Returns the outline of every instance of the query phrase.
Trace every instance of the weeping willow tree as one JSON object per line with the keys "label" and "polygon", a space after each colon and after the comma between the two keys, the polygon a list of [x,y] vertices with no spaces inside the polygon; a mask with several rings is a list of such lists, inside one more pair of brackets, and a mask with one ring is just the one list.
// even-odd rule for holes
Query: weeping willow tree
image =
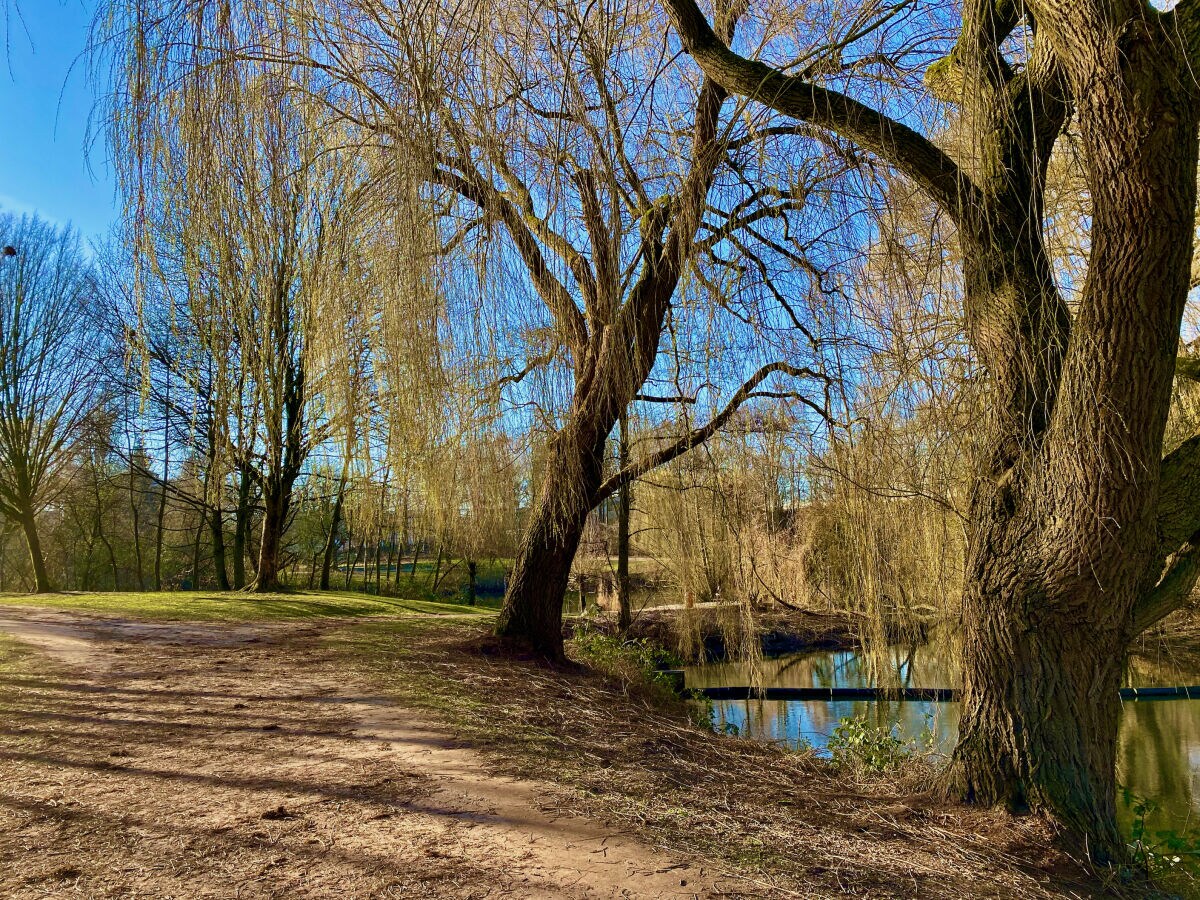
{"label": "weeping willow tree", "polygon": [[[174,323],[194,330],[187,337],[207,364],[209,441],[217,476],[230,467],[249,475],[258,490],[262,520],[252,590],[271,591],[279,586],[283,536],[292,510],[292,494],[308,457],[342,421],[358,379],[353,360],[355,317],[349,314],[366,292],[354,240],[359,221],[352,207],[361,172],[356,159],[339,152],[344,133],[323,128],[306,93],[308,71],[270,60],[236,61],[239,35],[209,26],[222,18],[219,10],[199,10],[179,22],[187,42],[148,46],[144,32],[112,29],[108,44],[116,74],[110,129],[121,185],[128,199],[127,220],[138,254],[139,297],[152,279],[175,283],[161,294],[186,305]],[[284,27],[286,18],[258,22],[262,28]],[[150,73],[175,79],[151,85]]]}
{"label": "weeping willow tree", "polygon": [[[503,402],[532,405],[550,435],[498,627],[500,635],[528,642],[551,659],[561,656],[561,613],[567,581],[589,511],[625,483],[701,443],[764,382],[778,375],[813,375],[812,370],[782,363],[765,364],[706,426],[695,427],[683,416],[684,434],[616,473],[605,473],[605,446],[614,426],[653,375],[668,319],[683,333],[694,327],[674,320],[682,311],[680,280],[698,252],[771,217],[786,219],[804,207],[810,174],[791,171],[774,183],[774,191],[720,194],[716,187],[734,135],[749,144],[734,111],[723,112],[724,95],[710,84],[684,85],[667,78],[657,49],[663,23],[637,4],[598,5],[581,12],[570,5],[525,8],[479,5],[432,12],[411,31],[471,36],[458,60],[439,59],[436,103],[431,104],[431,165],[424,178],[435,200],[445,205],[438,218],[448,243],[475,250],[483,277],[505,289],[506,298],[486,290],[487,304],[471,317],[478,333],[500,337],[470,341],[482,359],[508,364],[493,367]],[[682,398],[705,365],[692,359],[668,370]],[[732,32],[736,16],[731,10],[722,26]],[[394,142],[387,120],[376,129]]]}
{"label": "weeping willow tree", "polygon": [[[813,415],[823,415],[825,387],[812,305],[827,302],[823,272],[806,258],[814,235],[831,230],[838,206],[827,216],[810,202],[831,174],[849,165],[838,152],[791,128],[773,128],[771,114],[751,118],[712,81],[696,81],[661,56],[666,20],[652,4],[620,1],[595,4],[426,3],[398,6],[369,0],[330,0],[297,7],[272,0],[190,0],[163,16],[164,5],[150,0],[108,3],[105,34],[122,36],[121,64],[131,110],[121,134],[146,134],[157,99],[195,80],[206,85],[216,72],[270,70],[285,99],[301,93],[369,171],[369,202],[394,213],[373,218],[412,268],[405,296],[444,297],[444,315],[431,314],[424,337],[473,360],[480,384],[509,419],[548,433],[544,464],[513,570],[498,630],[554,659],[562,655],[560,623],[564,589],[588,511],[631,480],[703,443],[743,404],[765,395],[812,393]],[[606,471],[604,448],[614,425],[632,403],[665,401],[677,434],[615,472]],[[381,328],[388,385],[403,400],[413,371],[437,372],[410,348],[429,345],[411,327]],[[723,9],[721,33],[732,36],[741,7]],[[224,88],[213,82],[208,96],[219,107]],[[745,335],[767,332],[777,339],[758,343]],[[765,154],[767,144],[791,148],[788,154]],[[156,153],[152,140],[135,144]]]}

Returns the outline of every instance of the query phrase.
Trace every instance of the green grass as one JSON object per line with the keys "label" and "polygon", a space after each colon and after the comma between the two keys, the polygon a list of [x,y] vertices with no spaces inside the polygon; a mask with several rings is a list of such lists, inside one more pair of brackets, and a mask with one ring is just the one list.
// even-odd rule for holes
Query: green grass
{"label": "green grass", "polygon": [[190,621],[231,621],[290,620],[329,617],[399,616],[425,615],[482,617],[492,614],[494,610],[452,603],[370,596],[358,593],[305,591],[273,594],[251,594],[238,592],[188,591],[184,592],[64,592],[38,595],[22,594],[0,594],[0,606],[38,606],[96,612],[150,619]]}

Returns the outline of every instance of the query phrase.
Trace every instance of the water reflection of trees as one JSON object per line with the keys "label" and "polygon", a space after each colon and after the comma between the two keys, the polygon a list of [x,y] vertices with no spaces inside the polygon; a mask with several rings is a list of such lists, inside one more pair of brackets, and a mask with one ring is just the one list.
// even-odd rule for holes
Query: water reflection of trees
{"label": "water reflection of trees", "polygon": [[[1152,800],[1159,810],[1150,822],[1151,830],[1170,829],[1179,832],[1200,830],[1200,701],[1126,701],[1118,741],[1118,779],[1134,795]],[[863,716],[881,728],[897,727],[904,739],[920,740],[927,727],[935,737],[935,747],[952,748],[957,728],[958,704],[892,703],[861,701],[813,702],[749,701],[717,704],[718,724],[733,723],[744,736],[796,745],[807,742],[821,750],[842,718]],[[872,676],[878,665],[868,664],[859,652],[843,651],[762,660],[763,686],[780,687],[857,687],[881,683]],[[948,686],[957,682],[944,661],[926,647],[890,647],[890,663],[896,679],[906,686]],[[1177,658],[1132,658],[1127,683],[1141,686],[1200,682],[1200,669],[1184,669]],[[733,662],[689,669],[689,686],[749,684],[745,667]],[[1122,812],[1127,823],[1133,814],[1127,807]]]}
{"label": "water reflection of trees", "polygon": [[[765,687],[861,687],[881,684],[893,686],[936,687],[954,686],[959,680],[952,665],[925,647],[886,647],[883,663],[857,651],[832,651],[762,660],[759,665]],[[687,682],[691,687],[752,684],[748,663],[726,662],[688,668]]]}
{"label": "water reflection of trees", "polygon": [[1195,830],[1200,823],[1191,821],[1200,810],[1200,794],[1197,790],[1197,782],[1200,777],[1200,701],[1140,701],[1125,703],[1118,740],[1118,781],[1134,795],[1151,799],[1161,810],[1160,827],[1181,831],[1186,827]]}

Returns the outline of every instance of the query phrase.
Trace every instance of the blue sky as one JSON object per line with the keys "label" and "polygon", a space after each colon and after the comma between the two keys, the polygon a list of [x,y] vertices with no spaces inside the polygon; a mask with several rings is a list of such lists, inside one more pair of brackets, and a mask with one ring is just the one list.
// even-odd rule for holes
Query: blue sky
{"label": "blue sky", "polygon": [[[17,212],[35,212],[58,223],[72,222],[86,240],[104,234],[116,218],[113,181],[103,141],[94,142],[89,151],[85,146],[95,93],[88,77],[87,62],[82,58],[95,0],[17,0],[21,13],[15,14],[10,0],[7,19],[7,61],[0,47],[0,208]],[[4,0],[0,0],[0,38],[4,37]]]}

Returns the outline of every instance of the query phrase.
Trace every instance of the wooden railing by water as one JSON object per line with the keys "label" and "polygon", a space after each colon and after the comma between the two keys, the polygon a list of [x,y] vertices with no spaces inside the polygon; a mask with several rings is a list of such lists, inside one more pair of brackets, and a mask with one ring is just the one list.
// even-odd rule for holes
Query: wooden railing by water
{"label": "wooden railing by water", "polygon": [[[958,690],[948,688],[878,687],[768,687],[757,691],[748,686],[723,686],[686,689],[685,671],[676,669],[661,672],[672,681],[677,691],[705,697],[712,700],[744,700],[751,699],[793,701],[836,701],[849,700],[955,702],[960,699]],[[1120,695],[1123,700],[1147,700],[1200,699],[1200,686],[1121,688]]]}

